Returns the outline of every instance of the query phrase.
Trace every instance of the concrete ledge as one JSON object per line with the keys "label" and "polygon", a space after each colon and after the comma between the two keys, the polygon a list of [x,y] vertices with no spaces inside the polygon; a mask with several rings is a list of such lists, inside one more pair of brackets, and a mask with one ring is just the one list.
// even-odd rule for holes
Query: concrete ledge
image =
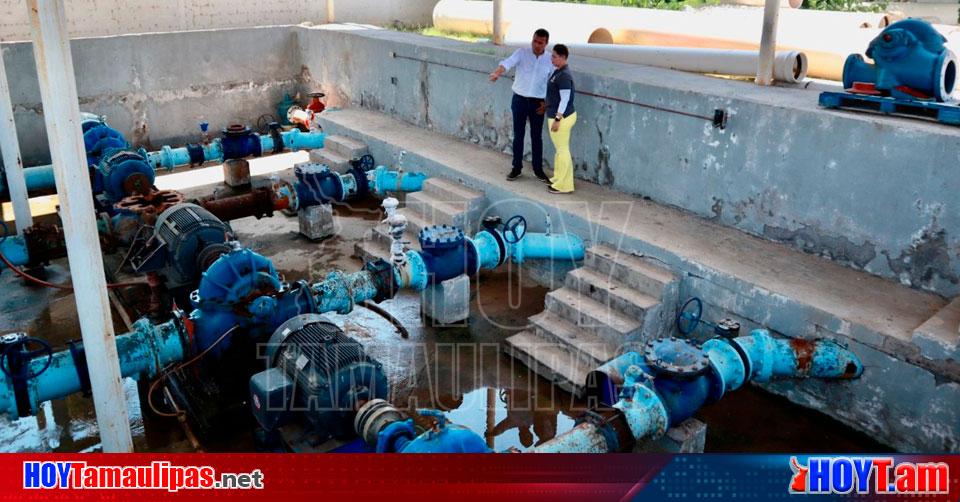
{"label": "concrete ledge", "polygon": [[[960,391],[955,362],[924,359],[912,341],[913,331],[947,304],[941,297],[919,291],[710,222],[689,214],[590,183],[578,181],[576,193],[559,197],[548,194],[539,182],[501,182],[509,159],[504,154],[431,132],[375,112],[350,109],[324,113],[323,126],[328,132],[353,136],[365,142],[378,159],[394,158],[400,150],[406,150],[405,166],[449,178],[486,193],[491,214],[507,216],[517,213],[526,214],[531,231],[543,231],[543,219],[536,215],[551,215],[554,231],[572,231],[593,242],[601,242],[661,261],[682,276],[680,297],[701,296],[707,303],[707,314],[712,320],[727,312],[744,321],[747,328],[760,325],[791,337],[829,336],[850,344],[863,358],[868,370],[863,380],[852,382],[785,382],[767,387],[878,437],[898,449],[922,451],[960,451]],[[937,411],[918,417],[916,403],[921,402]]]}
{"label": "concrete ledge", "polygon": [[[685,210],[717,222],[861,270],[949,297],[960,294],[960,212],[953,208],[960,176],[955,167],[960,128],[919,120],[823,109],[817,105],[818,90],[801,86],[762,88],[749,83],[583,57],[574,54],[571,61],[577,85],[576,106],[579,118],[570,143],[577,177]],[[354,27],[326,26],[301,29],[302,56],[314,85],[322,85],[334,106],[351,106],[380,111],[425,128],[502,152],[512,152],[511,83],[507,77],[491,85],[486,75],[510,49],[404,33]],[[729,116],[727,129],[714,129],[709,122],[716,108],[726,110]],[[552,162],[553,147],[545,140],[545,162]],[[489,167],[506,169],[510,163],[502,158]]]}

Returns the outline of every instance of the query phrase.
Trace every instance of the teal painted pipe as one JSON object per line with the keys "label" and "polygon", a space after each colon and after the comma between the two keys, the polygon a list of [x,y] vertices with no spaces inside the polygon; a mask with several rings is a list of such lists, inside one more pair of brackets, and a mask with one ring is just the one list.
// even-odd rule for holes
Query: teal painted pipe
{"label": "teal painted pipe", "polygon": [[340,271],[334,271],[329,273],[324,281],[312,285],[311,289],[316,299],[317,313],[336,312],[340,314],[346,314],[352,311],[355,304],[375,298],[378,292],[377,287],[373,282],[371,274],[364,270],[347,274]]}
{"label": "teal painted pipe", "polygon": [[858,378],[863,372],[863,364],[854,353],[834,342],[826,339],[810,340],[799,338],[773,338],[766,329],[755,329],[747,336],[738,337],[734,340],[748,356],[751,372],[748,379],[760,382],[765,382],[776,376],[831,378]]}
{"label": "teal painted pipe", "polygon": [[426,174],[419,172],[405,172],[389,170],[386,166],[378,166],[372,173],[368,173],[369,190],[379,196],[383,196],[390,192],[414,192],[421,191],[423,183],[427,178]]}
{"label": "teal painted pipe", "polygon": [[480,230],[470,241],[476,250],[479,269],[492,269],[502,264],[504,258],[501,253],[497,238],[490,230]]}
{"label": "teal painted pipe", "polygon": [[398,287],[412,289],[416,291],[421,291],[425,289],[429,282],[428,269],[419,251],[409,250],[406,254],[406,263],[402,266],[393,266],[394,280]]}
{"label": "teal painted pipe", "polygon": [[[155,169],[164,169],[171,170],[177,167],[191,164],[191,158],[187,147],[181,147],[175,148],[165,145],[158,151],[147,153],[148,160]],[[304,133],[297,129],[281,132],[284,149],[293,151],[323,148],[325,136],[323,132],[316,131]],[[202,145],[204,157],[204,162],[222,162],[224,158],[222,143],[219,137],[206,145]],[[269,134],[259,135],[261,155],[270,155],[274,149],[274,140]]]}
{"label": "teal painted pipe", "polygon": [[[24,240],[22,236],[8,236],[0,241],[0,251],[8,261],[15,266],[23,266],[29,264],[29,254]],[[0,261],[0,271],[6,268],[5,264]]]}
{"label": "teal painted pipe", "polygon": [[[294,151],[302,150],[319,149],[324,147],[325,133],[318,131],[302,132],[298,129],[281,132],[285,148]],[[270,149],[263,149],[264,153],[272,151],[273,143],[272,138],[270,141]],[[264,136],[269,137],[269,135],[261,135],[261,145],[264,145]]]}
{"label": "teal painted pipe", "polygon": [[[142,377],[151,378],[158,375],[165,365],[183,360],[185,353],[185,342],[174,320],[155,326],[146,319],[140,319],[134,325],[134,331],[116,337],[116,342],[122,376],[138,379]],[[49,367],[27,383],[27,388],[30,410],[22,410],[29,414],[36,414],[41,403],[49,400],[62,398],[82,390],[77,368],[73,356],[68,349],[53,354]],[[5,414],[13,420],[19,417],[12,381],[6,374],[0,373],[0,413]],[[40,357],[32,360],[29,365],[32,371],[40,371],[46,363],[46,357]]]}
{"label": "teal painted pipe", "polygon": [[[649,343],[644,355],[635,352],[622,355],[588,374],[587,389],[591,388],[591,379],[602,384],[604,379],[620,388],[619,398],[613,406],[620,409],[634,439],[661,436],[675,415],[688,416],[705,404],[717,401],[727,392],[740,388],[748,380],[764,382],[773,377],[812,377],[828,379],[850,379],[860,377],[864,367],[855,353],[829,340],[781,339],[772,337],[767,330],[758,329],[745,336],[732,339],[711,339],[703,345],[701,352],[710,362],[705,372],[679,376],[672,376],[653,367],[660,363],[646,364],[652,359],[669,361],[678,350],[662,348],[685,344],[692,346],[689,341],[661,340]],[[575,452],[580,453],[613,451],[624,446],[610,441],[614,431],[605,424],[583,422],[573,429],[541,445],[535,452]],[[708,393],[697,392],[705,387],[709,389]]]}
{"label": "teal painted pipe", "polygon": [[584,241],[577,235],[570,233],[556,234],[528,233],[517,243],[508,245],[508,252],[515,263],[521,264],[527,259],[542,259],[562,261],[578,261],[584,258],[585,250]]}
{"label": "teal painted pipe", "polygon": [[52,165],[42,165],[23,169],[23,173],[28,191],[51,190],[56,188],[54,172]]}

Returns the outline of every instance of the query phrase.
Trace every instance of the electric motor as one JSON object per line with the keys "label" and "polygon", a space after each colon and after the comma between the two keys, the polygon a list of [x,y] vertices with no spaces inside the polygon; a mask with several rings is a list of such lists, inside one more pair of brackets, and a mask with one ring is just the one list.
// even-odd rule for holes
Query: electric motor
{"label": "electric motor", "polygon": [[141,273],[158,271],[165,277],[167,287],[171,288],[194,284],[199,278],[201,273],[220,256],[232,249],[228,242],[234,240],[233,232],[230,226],[202,207],[189,203],[180,203],[161,213],[156,222],[153,236],[143,249],[131,260],[136,271]]}
{"label": "electric motor", "polygon": [[319,440],[349,437],[353,435],[355,411],[368,401],[387,398],[389,389],[388,383],[380,363],[367,356],[360,344],[350,338],[339,328],[325,317],[315,314],[303,314],[290,319],[277,328],[269,342],[266,351],[269,369],[253,376],[250,381],[251,405],[259,424],[266,430],[274,430],[288,421],[295,420],[315,434]]}

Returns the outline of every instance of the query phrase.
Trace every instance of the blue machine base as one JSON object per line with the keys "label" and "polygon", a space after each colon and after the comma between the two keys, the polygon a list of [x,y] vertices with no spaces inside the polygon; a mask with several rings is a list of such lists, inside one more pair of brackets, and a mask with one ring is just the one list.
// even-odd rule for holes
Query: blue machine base
{"label": "blue machine base", "polygon": [[930,118],[949,125],[960,125],[960,106],[932,101],[925,101],[901,99],[896,98],[855,94],[840,92],[822,92],[819,97],[819,105],[828,108],[837,108],[872,111],[887,114],[893,114],[911,117]]}

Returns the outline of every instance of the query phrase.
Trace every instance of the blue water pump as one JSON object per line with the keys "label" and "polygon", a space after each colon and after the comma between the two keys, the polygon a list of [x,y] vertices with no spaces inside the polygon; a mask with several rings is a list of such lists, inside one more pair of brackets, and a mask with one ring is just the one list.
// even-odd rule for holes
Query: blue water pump
{"label": "blue water pump", "polygon": [[884,95],[906,100],[931,99],[941,102],[949,100],[955,86],[957,74],[957,63],[955,55],[945,45],[946,39],[929,22],[919,19],[905,19],[890,25],[871,41],[866,51],[866,56],[874,60],[874,64],[868,64],[858,53],[848,56],[843,69],[843,87],[856,93]]}
{"label": "blue water pump", "polygon": [[101,188],[103,192],[110,201],[117,202],[128,196],[137,194],[144,195],[150,192],[153,187],[155,179],[155,171],[146,159],[146,151],[142,148],[137,151],[125,148],[108,148],[102,152],[102,156],[96,165],[95,186],[94,191],[98,193],[97,187]]}

